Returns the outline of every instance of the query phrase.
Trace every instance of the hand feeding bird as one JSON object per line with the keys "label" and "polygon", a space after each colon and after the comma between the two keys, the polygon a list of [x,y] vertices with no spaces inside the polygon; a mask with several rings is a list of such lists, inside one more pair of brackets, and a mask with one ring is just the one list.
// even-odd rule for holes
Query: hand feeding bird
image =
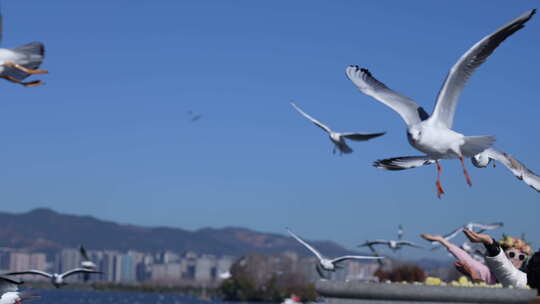
{"label": "hand feeding bird", "polygon": [[340,152],[340,154],[348,154],[354,152],[346,143],[345,139],[356,141],[366,141],[373,138],[381,136],[385,134],[385,132],[375,133],[340,133],[332,131],[329,127],[323,124],[306,113],[293,103],[291,101],[291,104],[298,112],[309,120],[314,124],[328,133],[330,139],[334,145],[333,153],[335,154],[337,148]]}
{"label": "hand feeding bird", "polygon": [[[31,87],[43,84],[41,80],[38,80],[27,82],[22,81],[31,75],[38,74],[45,74],[49,71],[40,69],[39,68],[44,58],[44,45],[39,42],[33,42],[14,48],[0,48],[0,77],[14,83],[20,84],[26,87]],[[3,16],[0,14],[0,42],[3,37]]]}
{"label": "hand feeding bird", "polygon": [[438,95],[433,113],[430,117],[425,110],[408,97],[394,91],[381,82],[374,78],[368,70],[357,66],[349,66],[346,70],[347,77],[354,83],[361,92],[372,97],[390,107],[400,115],[407,125],[407,139],[412,146],[427,155],[421,156],[405,157],[418,163],[426,160],[435,162],[437,166],[437,177],[436,181],[437,195],[439,199],[444,193],[440,180],[441,168],[439,160],[446,159],[459,158],[467,184],[473,185],[463,160],[464,157],[471,157],[482,152],[491,146],[495,140],[493,136],[467,136],[452,130],[453,120],[459,97],[467,81],[476,68],[480,66],[504,40],[522,28],[527,21],[536,13],[534,9],[525,13],[503,26],[493,33],[485,37],[469,49],[450,70]]}
{"label": "hand feeding bird", "polygon": [[[491,230],[497,229],[504,226],[504,223],[500,222],[490,223],[492,224],[486,224],[475,222],[469,222],[464,225],[459,227],[441,237],[445,240],[448,241],[455,237],[465,229],[472,230],[470,231],[475,231],[475,229],[478,229],[477,233],[482,233],[486,231]],[[436,250],[440,248],[440,241],[433,241],[426,238],[422,234],[422,236],[430,242],[432,246],[431,250]]]}
{"label": "hand feeding bird", "polygon": [[317,250],[287,228],[288,233],[295,239],[314,254],[318,260],[316,267],[318,274],[323,278],[325,278],[323,271],[328,271],[333,272],[337,269],[341,269],[340,263],[347,260],[377,260],[384,259],[384,257],[372,256],[365,256],[347,255],[332,259],[329,259],[325,257]]}
{"label": "hand feeding bird", "polygon": [[64,279],[72,275],[80,273],[101,273],[103,272],[80,268],[77,268],[70,270],[60,274],[56,273],[48,273],[43,271],[37,270],[18,271],[14,272],[5,273],[4,275],[37,275],[49,278],[51,280],[51,284],[58,288],[62,286],[67,284]]}

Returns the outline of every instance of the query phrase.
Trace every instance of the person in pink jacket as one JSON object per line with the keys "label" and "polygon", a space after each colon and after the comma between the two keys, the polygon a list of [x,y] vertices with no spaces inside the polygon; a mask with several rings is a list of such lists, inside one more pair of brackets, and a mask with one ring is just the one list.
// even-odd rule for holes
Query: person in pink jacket
{"label": "person in pink jacket", "polygon": [[439,235],[421,234],[421,237],[429,241],[434,241],[438,242],[445,247],[457,260],[456,266],[460,269],[471,269],[465,273],[472,271],[481,278],[480,279],[488,284],[494,284],[499,282],[506,286],[512,285],[520,288],[526,284],[526,279],[522,279],[525,273],[519,270],[532,252],[530,246],[524,241],[518,238],[504,236],[499,242],[495,242],[489,235],[475,233],[466,229],[463,231],[470,241],[484,243],[487,251],[485,256],[486,264],[477,261],[461,248],[449,242]]}
{"label": "person in pink jacket", "polygon": [[429,241],[434,241],[438,242],[442,245],[456,258],[459,263],[456,265],[461,268],[463,264],[467,265],[473,272],[477,273],[481,280],[489,284],[493,284],[497,283],[495,276],[491,272],[487,266],[476,260],[464,250],[448,241],[441,235],[421,234],[421,237]]}

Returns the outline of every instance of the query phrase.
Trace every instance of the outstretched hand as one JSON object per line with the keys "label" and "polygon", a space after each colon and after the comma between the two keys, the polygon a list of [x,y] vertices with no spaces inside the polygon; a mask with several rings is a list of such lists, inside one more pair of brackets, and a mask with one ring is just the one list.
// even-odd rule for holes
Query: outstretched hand
{"label": "outstretched hand", "polygon": [[474,243],[493,244],[493,239],[489,236],[490,235],[477,233],[468,229],[463,229],[464,234],[465,234],[470,241]]}

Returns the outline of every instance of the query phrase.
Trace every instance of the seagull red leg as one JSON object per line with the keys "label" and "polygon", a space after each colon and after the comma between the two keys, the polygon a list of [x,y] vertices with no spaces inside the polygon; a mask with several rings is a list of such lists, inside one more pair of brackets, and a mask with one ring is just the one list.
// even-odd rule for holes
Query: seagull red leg
{"label": "seagull red leg", "polygon": [[470,177],[464,163],[463,156],[461,156],[459,157],[463,170],[463,172],[466,178],[467,184],[470,186],[472,186],[471,178]]}
{"label": "seagull red leg", "polygon": [[438,160],[436,160],[437,176],[436,184],[437,190],[437,198],[438,196],[439,200],[444,192],[442,186],[440,182],[440,178],[442,170],[442,168]]}

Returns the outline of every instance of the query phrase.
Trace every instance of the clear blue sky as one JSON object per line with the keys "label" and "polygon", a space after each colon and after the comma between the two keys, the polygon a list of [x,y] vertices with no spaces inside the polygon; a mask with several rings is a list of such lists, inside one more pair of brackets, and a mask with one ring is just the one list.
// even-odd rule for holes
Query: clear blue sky
{"label": "clear blue sky", "polygon": [[[396,113],[357,91],[343,73],[349,63],[368,67],[382,82],[413,98],[430,112],[447,71],[468,48],[486,35],[527,10],[539,6],[537,1],[508,2],[434,1],[46,1],[3,1],[4,29],[3,47],[12,47],[35,40],[45,42],[47,54],[44,66],[51,74],[40,77],[47,85],[28,89],[0,81],[2,96],[0,115],[1,171],[0,175],[2,210],[18,212],[45,205],[61,212],[92,215],[125,223],[174,226],[189,229],[204,227],[242,226],[263,231],[283,233],[286,225],[309,239],[330,239],[351,247],[369,238],[392,238],[399,222],[405,226],[408,238],[419,242],[419,232],[443,233],[470,220],[505,221],[508,234],[525,233],[539,247],[540,195],[515,178],[504,167],[476,169],[467,161],[474,186],[468,188],[457,161],[443,161],[443,184],[447,193],[441,201],[435,196],[435,167],[428,167],[402,172],[383,172],[370,166],[376,158],[419,154],[406,141],[404,124]],[[468,135],[496,134],[498,148],[512,154],[540,173],[538,122],[539,113],[540,17],[535,16],[526,27],[503,43],[471,79],[459,102],[454,129]],[[296,113],[288,103],[292,99],[307,112],[340,131],[388,132],[386,136],[364,143],[353,143],[354,154],[341,157],[332,155],[330,143],[323,133]],[[197,123],[187,122],[188,109],[204,115]],[[411,249],[410,254],[425,254]]]}

